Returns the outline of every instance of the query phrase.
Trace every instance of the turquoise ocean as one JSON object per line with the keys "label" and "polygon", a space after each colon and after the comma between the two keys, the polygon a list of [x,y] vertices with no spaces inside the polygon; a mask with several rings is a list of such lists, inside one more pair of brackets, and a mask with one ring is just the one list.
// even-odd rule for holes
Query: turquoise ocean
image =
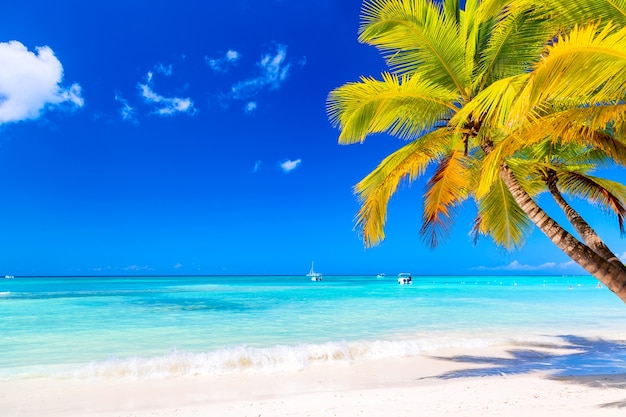
{"label": "turquoise ocean", "polygon": [[626,340],[626,305],[590,276],[414,276],[412,285],[398,285],[394,276],[381,279],[371,276],[325,276],[322,282],[313,282],[304,276],[178,276],[174,277],[20,277],[0,280],[0,381],[39,377],[82,378],[158,378],[191,375],[208,375],[238,372],[265,372],[298,370],[319,362],[349,361],[428,354],[450,347],[479,347],[507,343],[540,342],[545,339],[565,336]]}

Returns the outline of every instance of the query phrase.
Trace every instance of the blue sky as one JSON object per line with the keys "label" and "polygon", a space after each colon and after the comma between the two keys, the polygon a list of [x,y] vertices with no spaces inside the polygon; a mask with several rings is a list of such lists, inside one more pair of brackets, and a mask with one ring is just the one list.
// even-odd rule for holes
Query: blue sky
{"label": "blue sky", "polygon": [[[485,239],[474,245],[468,234],[475,211],[471,203],[464,205],[450,239],[433,251],[418,237],[425,179],[403,189],[391,200],[386,242],[366,251],[352,225],[358,206],[351,187],[403,142],[383,135],[368,138],[363,145],[338,146],[338,132],[328,121],[324,104],[329,91],[364,74],[377,76],[386,68],[377,50],[356,42],[361,1],[236,0],[224,2],[182,0],[175,3],[155,0],[71,1],[23,1],[0,5],[0,158],[0,273],[18,275],[231,274],[305,274],[314,259],[317,269],[326,274],[371,274],[410,271],[414,274],[570,274],[581,272],[535,229],[522,250],[508,254]],[[617,254],[626,252],[613,221],[580,204],[577,204]]]}

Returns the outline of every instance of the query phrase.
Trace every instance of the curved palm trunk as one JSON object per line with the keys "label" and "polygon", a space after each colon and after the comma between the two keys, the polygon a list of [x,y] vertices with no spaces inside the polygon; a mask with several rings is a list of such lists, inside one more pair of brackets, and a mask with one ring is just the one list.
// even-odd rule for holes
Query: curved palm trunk
{"label": "curved palm trunk", "polygon": [[568,220],[587,245],[603,258],[617,267],[623,269],[626,273],[626,268],[616,255],[611,251],[605,243],[595,232],[576,210],[574,210],[564,198],[558,188],[555,181],[548,181],[548,188],[554,199],[565,214]]}
{"label": "curved palm trunk", "polygon": [[514,176],[508,166],[502,165],[500,172],[501,177],[517,203],[539,229],[561,250],[590,274],[603,283],[626,304],[626,271],[609,262],[589,247],[582,243],[559,225],[542,209],[536,203],[525,191]]}

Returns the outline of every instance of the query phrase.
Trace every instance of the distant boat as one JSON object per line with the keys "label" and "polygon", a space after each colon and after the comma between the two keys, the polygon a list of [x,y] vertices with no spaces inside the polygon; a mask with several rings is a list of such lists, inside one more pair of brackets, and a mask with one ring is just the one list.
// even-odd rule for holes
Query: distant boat
{"label": "distant boat", "polygon": [[398,282],[400,285],[411,284],[412,284],[412,277],[410,273],[399,273],[398,276]]}
{"label": "distant boat", "polygon": [[305,274],[313,281],[321,281],[322,279],[322,273],[316,272],[314,270],[314,262],[312,262],[312,265],[310,270],[308,274]]}
{"label": "distant boat", "polygon": [[377,275],[376,278],[378,279],[382,279],[386,278],[386,274],[385,273],[381,273]]}

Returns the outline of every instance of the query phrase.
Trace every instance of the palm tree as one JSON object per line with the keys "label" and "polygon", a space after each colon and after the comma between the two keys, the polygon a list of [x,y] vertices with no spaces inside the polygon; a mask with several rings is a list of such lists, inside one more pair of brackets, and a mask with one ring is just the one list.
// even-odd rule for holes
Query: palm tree
{"label": "palm tree", "polygon": [[[496,110],[488,101],[505,91],[496,83],[489,86],[457,114],[457,123],[462,123],[464,114],[482,118],[491,131],[498,131],[499,139],[492,144],[489,164],[483,164],[483,174],[478,190],[479,195],[499,181],[504,181],[515,200],[529,218],[564,252],[591,274],[603,282],[622,299],[626,302],[626,268],[578,217],[569,216],[586,244],[582,243],[565,231],[538,206],[512,172],[507,159],[520,150],[538,143],[546,138],[567,143],[590,146],[604,152],[617,164],[626,165],[626,147],[624,143],[624,81],[623,72],[626,67],[626,28],[617,20],[621,27],[610,21],[603,26],[596,22],[582,26],[574,25],[572,29],[560,35],[546,47],[540,58],[529,73],[503,80],[501,84],[514,80],[518,88],[512,101],[499,103]],[[577,214],[560,199],[553,187],[552,194],[562,208],[571,214]]]}
{"label": "palm tree", "polygon": [[569,222],[587,245],[604,258],[620,267],[624,266],[619,259],[576,210],[566,200],[563,193],[579,197],[599,207],[605,207],[617,217],[620,233],[624,235],[624,219],[626,215],[626,186],[617,182],[590,175],[597,165],[610,165],[611,157],[599,149],[572,143],[562,144],[549,138],[533,146],[525,148],[507,160],[507,164],[511,169],[516,179],[525,181],[524,189],[530,194],[534,195],[544,191],[548,191],[565,215]]}
{"label": "palm tree", "polygon": [[[554,19],[545,8],[530,0],[468,0],[463,11],[458,0],[445,0],[439,5],[427,0],[366,0],[363,5],[359,41],[379,47],[392,71],[382,74],[382,80],[363,77],[360,82],[349,83],[329,93],[327,108],[331,121],[341,129],[339,142],[343,144],[361,142],[371,133],[383,132],[411,141],[385,159],[354,188],[362,206],[356,219],[367,247],[383,240],[387,203],[402,181],[410,182],[425,174],[428,165],[435,164],[434,173],[426,185],[422,235],[435,247],[452,225],[453,210],[470,197],[478,202],[481,231],[490,235],[497,243],[509,248],[518,246],[531,221],[552,239],[562,250],[626,301],[626,268],[612,263],[575,238],[553,220],[540,208],[505,161],[527,146],[519,134],[532,130],[531,125],[540,119],[547,123],[554,114],[547,105],[539,106],[544,98],[529,81],[542,81],[540,71],[530,64],[538,61],[547,47],[558,47],[554,37],[569,30],[573,20]],[[599,123],[587,129],[603,150],[614,137],[614,132],[606,132],[607,122],[617,120],[606,112],[603,126]],[[529,146],[547,137],[572,138],[575,124],[570,123],[569,127],[537,137]],[[617,147],[608,154],[616,160],[626,160],[621,148]],[[568,109],[581,108],[581,101],[568,105]],[[566,96],[563,87],[555,92]]]}

